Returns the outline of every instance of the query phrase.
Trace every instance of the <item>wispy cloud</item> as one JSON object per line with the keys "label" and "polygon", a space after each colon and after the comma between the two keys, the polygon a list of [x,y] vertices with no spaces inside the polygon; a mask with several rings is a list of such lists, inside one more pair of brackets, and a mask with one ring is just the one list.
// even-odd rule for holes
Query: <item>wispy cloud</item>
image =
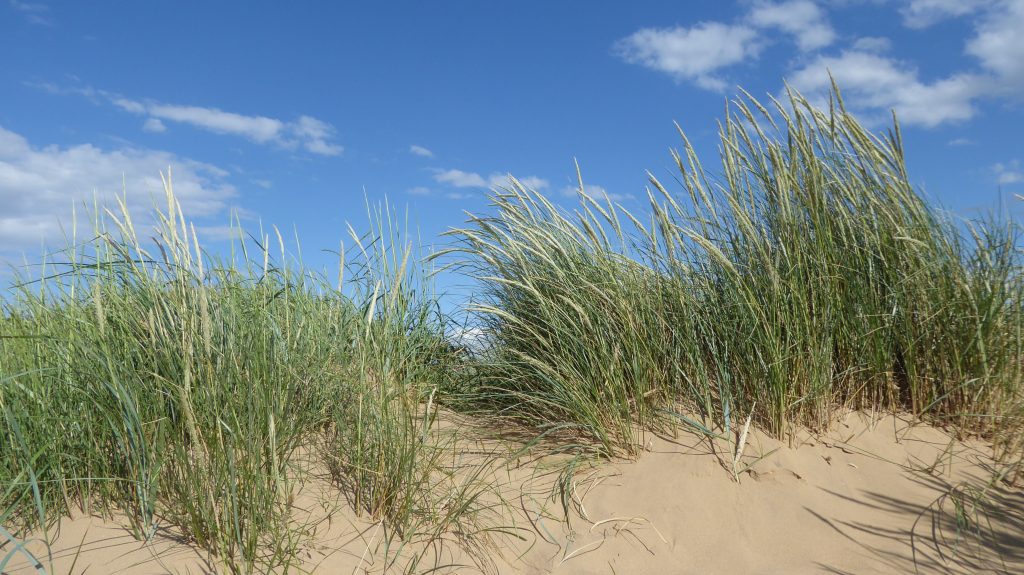
{"label": "wispy cloud", "polygon": [[[94,99],[97,94],[106,97],[111,103],[127,112],[135,114],[147,114],[147,108],[144,104],[121,97],[112,95],[102,91],[98,91],[86,88],[87,89],[72,89],[71,93],[78,93]],[[52,85],[48,85],[51,92],[60,93],[60,89]]]}
{"label": "wispy cloud", "polygon": [[196,226],[196,232],[199,237],[200,242],[211,241],[245,240],[245,233],[236,226],[230,225],[223,226]]}
{"label": "wispy cloud", "polygon": [[993,173],[995,174],[997,183],[1001,185],[1009,185],[1024,182],[1024,173],[1018,160],[1012,160],[1006,163],[997,163],[992,168]]}
{"label": "wispy cloud", "polygon": [[[438,170],[434,175],[434,181],[459,188],[483,188],[488,189],[509,186],[509,174],[493,173],[487,177],[475,172],[469,172],[457,169],[450,169],[446,170]],[[524,178],[518,178],[519,182],[528,188],[536,190],[542,190],[550,186],[548,180],[535,176],[529,176]]]}
{"label": "wispy cloud", "polygon": [[157,133],[161,133],[166,131],[166,127],[161,120],[157,118],[151,117],[152,118],[147,118],[143,124],[143,130],[148,132]]}
{"label": "wispy cloud", "polygon": [[139,102],[121,100],[121,107],[129,112],[147,114],[153,118],[186,124],[215,133],[241,136],[259,143],[266,143],[280,138],[285,125],[283,121],[261,116],[248,116],[224,111],[214,108],[160,104],[145,105]]}
{"label": "wispy cloud", "polygon": [[475,193],[463,191],[451,191],[453,190],[439,192],[424,186],[416,186],[406,190],[406,193],[413,196],[426,197],[442,197],[451,200],[460,200],[475,197]]}
{"label": "wispy cloud", "polygon": [[[585,184],[583,189],[583,193],[592,198],[599,201],[609,201],[618,203],[636,199],[633,194],[625,194],[609,192],[607,189],[599,185]],[[579,186],[568,186],[561,189],[561,194],[566,197],[578,197],[581,192]]]}
{"label": "wispy cloud", "polygon": [[15,10],[21,13],[26,20],[32,24],[46,26],[54,26],[55,22],[52,17],[50,7],[45,4],[34,2],[27,2],[16,0],[10,0],[9,5]]}
{"label": "wispy cloud", "polygon": [[430,150],[422,146],[416,145],[410,145],[409,152],[414,155],[424,157],[433,157],[434,153]]}
{"label": "wispy cloud", "polygon": [[327,156],[337,156],[343,152],[343,147],[332,142],[335,130],[330,124],[310,116],[300,116],[294,123],[264,116],[245,115],[208,107],[152,104],[119,99],[116,103],[126,111],[146,114],[152,119],[181,123],[217,134],[239,136],[260,144],[274,143],[290,150],[300,146],[310,153]]}
{"label": "wispy cloud", "polygon": [[543,190],[549,187],[549,182],[545,179],[534,176],[524,177],[519,179],[520,183],[527,188],[532,190],[539,191]]}
{"label": "wispy cloud", "polygon": [[911,0],[906,2],[900,11],[905,26],[917,29],[926,28],[944,20],[970,14],[991,3],[989,0]]}
{"label": "wispy cloud", "polygon": [[434,176],[435,181],[457,187],[467,187],[484,188],[488,187],[488,183],[479,173],[467,172],[456,169],[450,169],[436,173]]}
{"label": "wispy cloud", "polygon": [[801,50],[808,51],[819,49],[832,44],[836,38],[836,34],[829,21],[825,10],[810,0],[791,0],[780,3],[759,2],[754,5],[747,17],[748,21],[755,27],[767,29],[774,28],[792,36]]}
{"label": "wispy cloud", "polygon": [[334,138],[335,128],[327,122],[308,116],[301,116],[296,123],[286,125],[287,130],[294,136],[298,138],[302,146],[308,151],[315,154],[329,156],[337,156],[343,152],[343,147],[330,141]]}
{"label": "wispy cloud", "polygon": [[60,222],[68,227],[73,206],[97,197],[102,201],[125,195],[130,208],[134,209],[142,221],[155,199],[162,197],[163,190],[160,173],[172,165],[175,192],[187,214],[198,217],[215,216],[224,212],[237,194],[234,187],[226,181],[227,172],[215,166],[164,151],[127,147],[108,151],[88,143],[61,148],[55,145],[33,146],[24,136],[0,127],[0,205],[5,206],[0,216],[0,246],[9,251],[38,247],[41,241],[57,242],[61,240]]}
{"label": "wispy cloud", "polygon": [[131,113],[148,115],[151,120],[179,123],[217,134],[238,136],[260,144],[272,143],[288,149],[300,147],[313,154],[328,156],[337,156],[343,152],[343,147],[333,142],[335,128],[328,123],[310,116],[300,116],[296,121],[288,122],[265,116],[240,114],[211,107],[189,106],[145,102],[116,98],[111,101],[119,107]]}
{"label": "wispy cloud", "polygon": [[976,141],[966,138],[955,138],[946,143],[947,145],[953,147],[970,146],[977,145]]}
{"label": "wispy cloud", "polygon": [[106,102],[126,112],[147,117],[142,128],[147,131],[159,133],[168,130],[167,123],[179,124],[216,134],[240,137],[259,144],[273,144],[285,149],[302,149],[314,155],[335,156],[343,154],[344,148],[334,141],[336,130],[330,123],[304,114],[292,122],[261,115],[249,115],[227,111],[214,107],[172,104],[150,100],[140,100],[128,98],[121,95],[89,87],[62,87],[51,83],[29,84],[53,94],[72,94],[85,97],[96,103]]}
{"label": "wispy cloud", "polygon": [[857,51],[873,53],[883,53],[891,50],[891,40],[884,37],[861,37],[853,41],[852,48]]}

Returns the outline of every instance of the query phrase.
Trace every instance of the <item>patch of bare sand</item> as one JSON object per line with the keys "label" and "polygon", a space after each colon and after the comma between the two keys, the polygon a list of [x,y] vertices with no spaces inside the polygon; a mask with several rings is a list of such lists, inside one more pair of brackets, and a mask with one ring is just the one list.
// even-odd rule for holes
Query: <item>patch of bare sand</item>
{"label": "patch of bare sand", "polygon": [[958,486],[984,487],[992,474],[990,451],[980,443],[955,441],[938,429],[888,415],[873,421],[868,415],[854,413],[843,418],[832,432],[817,438],[803,433],[792,447],[752,431],[743,461],[754,465],[733,483],[730,454],[713,455],[707,441],[687,435],[678,440],[651,438],[647,451],[636,462],[609,466],[601,481],[580,498],[587,520],[561,542],[555,553],[538,549],[525,559],[531,573],[752,573],[763,574],[836,573],[1024,573],[1024,492],[997,487],[990,492],[989,514],[970,517],[985,522],[982,536],[957,530],[955,501],[945,495]]}
{"label": "patch of bare sand", "polygon": [[[565,523],[561,500],[553,491],[564,461],[540,460],[512,462],[489,469],[483,481],[500,489],[502,501],[486,493],[479,501],[485,508],[478,523],[447,535],[443,545],[411,544],[403,547],[377,523],[356,515],[325,478],[312,476],[300,487],[296,501],[296,524],[306,525],[309,535],[295,562],[302,571],[317,573],[366,573],[401,572],[414,563],[421,570],[447,565],[441,572],[492,572],[540,574],[729,573],[779,574],[824,573],[1024,573],[1024,491],[999,484],[989,489],[984,515],[972,508],[971,490],[985,488],[992,473],[991,452],[983,443],[954,441],[940,429],[908,422],[909,418],[852,413],[823,435],[797,434],[791,446],[751,431],[740,467],[750,467],[733,482],[732,458],[724,441],[712,447],[706,439],[684,433],[675,439],[648,435],[644,452],[636,461],[607,463],[577,469],[567,493],[571,522]],[[215,562],[165,529],[150,543],[140,543],[118,523],[87,517],[64,520],[52,544],[53,573],[127,574],[215,572]],[[493,533],[488,546],[474,546],[474,530],[487,526],[516,527]],[[8,567],[10,573],[32,573],[31,566],[22,561]],[[957,513],[972,521],[957,525]],[[474,463],[471,455],[453,466]],[[478,456],[494,446],[471,451]]]}

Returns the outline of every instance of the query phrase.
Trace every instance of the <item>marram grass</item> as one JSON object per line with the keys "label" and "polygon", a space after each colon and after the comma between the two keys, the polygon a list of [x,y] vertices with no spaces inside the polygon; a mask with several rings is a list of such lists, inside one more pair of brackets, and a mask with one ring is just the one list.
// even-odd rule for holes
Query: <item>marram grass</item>
{"label": "marram grass", "polygon": [[492,196],[494,214],[472,217],[466,227],[451,232],[458,244],[446,253],[475,279],[484,295],[472,309],[489,335],[475,387],[461,390],[461,407],[543,431],[564,431],[602,454],[630,452],[637,446],[636,430],[681,422],[702,430],[729,428],[751,413],[761,427],[782,436],[794,425],[823,427],[841,407],[910,411],[924,418],[990,437],[1005,458],[1020,461],[1024,408],[1021,354],[1022,287],[1017,223],[999,220],[956,223],[921,197],[908,182],[898,124],[884,136],[867,131],[846,111],[836,90],[829,111],[817,110],[796,92],[766,107],[748,95],[733,104],[720,128],[721,169],[714,175],[706,170],[687,140],[675,156],[680,189],[672,190],[651,175],[647,210],[642,217],[605,199],[582,196],[579,209],[570,214],[516,181]]}
{"label": "marram grass", "polygon": [[[489,533],[510,533],[491,521],[503,499],[488,475],[492,461],[461,465],[464,448],[438,421],[441,406],[470,414],[491,427],[524,431],[537,443],[580,454],[634,454],[645,430],[669,431],[681,425],[710,435],[737,435],[732,475],[751,424],[783,437],[795,426],[824,427],[841,408],[900,410],[991,440],[1004,466],[997,479],[1014,482],[1024,462],[1024,387],[1021,380],[1022,281],[1018,223],[1002,219],[956,222],[926,201],[909,183],[898,125],[882,136],[865,129],[844,109],[837,90],[827,111],[816,109],[797,93],[765,106],[748,96],[734,103],[720,127],[721,167],[707,171],[684,136],[675,184],[667,186],[651,175],[646,210],[634,212],[581,191],[580,207],[572,214],[515,180],[492,195],[493,211],[452,232],[453,248],[440,253],[474,278],[478,289],[468,322],[446,317],[428,279],[429,266],[388,207],[369,213],[373,231],[342,250],[337,279],[313,273],[289,254],[279,233],[239,236],[226,260],[206,253],[167,185],[167,207],[155,212],[155,230],[133,221],[126,206],[94,213],[95,238],[55,253],[40,272],[17,279],[0,312],[0,523],[19,534],[45,527],[78,510],[126,516],[140,539],[165,522],[176,526],[227,572],[293,572],[308,526],[296,523],[292,499],[302,474],[324,470],[354,509],[380,523],[391,570],[431,569],[429,553],[453,541],[484,565]],[[472,350],[459,350],[446,335],[457,322],[479,331]]]}
{"label": "marram grass", "polygon": [[[363,238],[352,233],[354,246],[336,284],[310,272],[289,256],[277,231],[235,245],[231,260],[216,259],[203,250],[193,227],[184,218],[167,181],[167,209],[157,212],[155,236],[135,225],[126,206],[95,215],[96,238],[55,254],[38,279],[22,279],[0,315],[0,523],[23,530],[44,527],[74,511],[124,514],[140,538],[150,537],[159,522],[177,525],[188,539],[209,551],[215,563],[232,572],[289,571],[306,527],[294,523],[293,484],[312,461],[327,468],[358,510],[380,521],[402,543],[434,530],[436,508],[451,495],[427,487],[451,472],[440,463],[429,400],[451,362],[451,350],[420,260],[403,241],[397,220],[388,210],[370,214],[376,232]],[[442,519],[453,526],[472,514],[472,504]],[[469,499],[480,486],[468,485],[462,494]]]}

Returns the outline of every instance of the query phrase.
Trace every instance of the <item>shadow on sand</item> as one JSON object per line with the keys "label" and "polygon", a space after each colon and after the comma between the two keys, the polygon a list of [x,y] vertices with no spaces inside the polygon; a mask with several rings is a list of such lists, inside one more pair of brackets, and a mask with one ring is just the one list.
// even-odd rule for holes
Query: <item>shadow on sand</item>
{"label": "shadow on sand", "polygon": [[[836,517],[827,517],[811,509],[806,510],[858,548],[878,559],[895,573],[994,574],[1019,573],[1020,566],[1024,564],[1024,491],[975,483],[951,483],[941,478],[924,473],[913,473],[910,480],[938,495],[928,506],[913,504],[880,492],[863,491],[855,498],[821,488],[831,495],[878,512],[900,516],[906,526],[897,530]],[[817,565],[826,573],[854,575],[825,562]]]}

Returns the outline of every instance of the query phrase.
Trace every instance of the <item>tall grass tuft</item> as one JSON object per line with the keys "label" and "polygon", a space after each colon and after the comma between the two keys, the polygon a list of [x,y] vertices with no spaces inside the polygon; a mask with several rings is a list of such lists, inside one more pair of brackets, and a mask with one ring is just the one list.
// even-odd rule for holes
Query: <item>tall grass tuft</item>
{"label": "tall grass tuft", "polygon": [[75,511],[125,516],[139,538],[149,538],[161,523],[172,523],[230,572],[287,571],[295,565],[304,532],[291,508],[297,477],[319,463],[333,468],[342,487],[350,490],[358,506],[400,529],[429,502],[442,498],[425,479],[443,470],[433,453],[432,408],[422,409],[448,362],[434,298],[416,255],[399,248],[394,262],[387,246],[402,245],[390,211],[377,218],[373,234],[356,237],[360,250],[341,267],[354,273],[336,285],[291,258],[278,230],[234,242],[230,259],[219,259],[204,251],[194,228],[184,217],[167,180],[165,209],[157,211],[154,231],[136,226],[126,205],[94,214],[95,238],[55,254],[38,278],[22,278],[0,314],[0,522],[25,531],[46,526]]}
{"label": "tall grass tuft", "polygon": [[497,215],[471,218],[466,227],[455,231],[457,263],[478,281],[487,297],[472,309],[494,334],[471,404],[540,430],[571,430],[603,454],[627,452],[636,447],[635,430],[679,419],[710,434],[712,425],[727,431],[750,412],[758,424],[781,437],[793,425],[824,427],[839,407],[903,410],[973,433],[986,434],[1020,458],[1022,287],[1017,223],[1002,220],[954,222],[910,186],[898,123],[882,135],[865,129],[846,111],[837,88],[826,111],[817,109],[796,91],[767,107],[746,94],[731,105],[720,128],[721,171],[711,175],[684,136],[682,153],[674,153],[681,191],[674,193],[651,175],[648,216],[641,218],[604,198],[589,198],[580,185],[581,206],[570,214],[516,181],[492,196]]}
{"label": "tall grass tuft", "polygon": [[[623,255],[624,232],[610,212],[592,201],[573,219],[539,194],[529,191],[513,178],[510,189],[493,197],[497,216],[472,219],[475,229],[459,230],[463,250],[474,256],[464,262],[482,282],[486,292],[482,302],[474,307],[490,340],[475,388],[469,391],[469,401],[481,412],[537,426],[546,433],[565,436],[581,436],[595,440],[608,453],[632,446],[637,424],[654,424],[653,409],[670,399],[674,348],[656,343],[671,337],[671,329],[656,304],[660,286],[654,271]],[[612,230],[606,231],[601,218],[606,218]]]}

